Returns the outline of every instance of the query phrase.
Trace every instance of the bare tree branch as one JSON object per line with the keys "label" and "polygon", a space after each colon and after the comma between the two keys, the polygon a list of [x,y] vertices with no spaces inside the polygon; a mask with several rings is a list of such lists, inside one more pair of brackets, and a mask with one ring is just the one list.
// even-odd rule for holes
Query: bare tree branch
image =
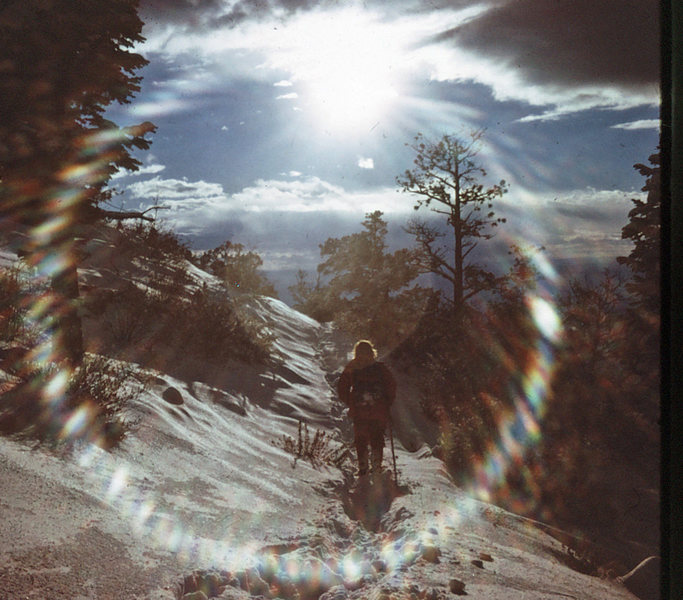
{"label": "bare tree branch", "polygon": [[147,213],[153,210],[166,210],[170,208],[166,206],[153,206],[141,211],[115,211],[100,209],[98,209],[99,213],[102,218],[121,221],[122,220],[133,219],[138,218],[150,222],[154,222],[155,218],[147,216]]}

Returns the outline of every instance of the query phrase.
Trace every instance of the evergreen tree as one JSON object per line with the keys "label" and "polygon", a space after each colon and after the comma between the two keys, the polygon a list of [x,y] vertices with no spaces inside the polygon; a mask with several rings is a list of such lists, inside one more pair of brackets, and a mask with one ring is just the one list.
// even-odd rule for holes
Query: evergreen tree
{"label": "evergreen tree", "polygon": [[247,251],[242,244],[227,241],[213,249],[202,253],[195,261],[201,267],[223,280],[228,286],[239,289],[241,291],[265,295],[277,298],[277,293],[272,283],[259,270],[263,263],[261,256],[253,251]]}
{"label": "evergreen tree", "polygon": [[0,217],[5,224],[23,233],[28,240],[22,250],[29,262],[52,277],[52,308],[43,327],[52,333],[52,359],[79,363],[83,354],[81,327],[78,311],[78,241],[85,233],[85,226],[101,218],[147,217],[142,213],[124,213],[107,210],[104,205],[111,195],[105,188],[110,176],[120,168],[136,170],[141,163],[130,154],[135,149],[145,149],[150,145],[145,135],[155,130],[151,122],[122,128],[104,117],[105,108],[113,103],[127,103],[139,89],[141,78],[134,74],[148,62],[130,48],[143,40],[136,0],[6,0],[0,9],[0,195]]}
{"label": "evergreen tree", "polygon": [[632,251],[627,257],[619,257],[616,261],[629,267],[634,279],[626,285],[627,289],[632,294],[635,306],[655,315],[660,311],[661,258],[661,179],[660,156],[657,152],[649,157],[650,167],[639,163],[633,166],[647,179],[642,190],[648,193],[645,201],[632,199],[634,206],[629,213],[629,223],[622,228],[622,239],[630,239],[634,244]]}
{"label": "evergreen tree", "polygon": [[321,256],[326,259],[318,266],[318,272],[327,283],[321,295],[325,300],[325,308],[332,313],[337,324],[357,337],[367,337],[381,345],[394,345],[414,325],[425,297],[425,291],[411,284],[418,274],[414,261],[414,253],[406,248],[391,253],[387,251],[386,237],[388,230],[380,210],[367,214],[363,222],[364,231],[339,238],[330,238],[320,245]]}
{"label": "evergreen tree", "polygon": [[329,288],[323,285],[321,273],[318,270],[315,284],[311,284],[308,279],[308,273],[302,269],[298,269],[296,277],[296,283],[288,288],[294,300],[294,308],[320,322],[331,322],[334,318],[334,313],[331,307],[332,303],[329,298],[330,292]]}
{"label": "evergreen tree", "polygon": [[462,309],[464,302],[483,291],[494,288],[500,281],[482,265],[474,261],[472,254],[480,240],[488,240],[493,236],[492,229],[506,220],[495,216],[492,202],[508,191],[504,180],[486,189],[477,179],[486,175],[486,171],[475,162],[482,131],[471,132],[469,140],[463,140],[451,135],[445,135],[437,142],[429,142],[419,133],[410,147],[415,151],[414,168],[396,179],[404,192],[409,192],[417,196],[415,211],[424,206],[445,220],[449,233],[445,234],[441,227],[432,225],[422,220],[413,219],[406,230],[414,236],[421,250],[419,265],[423,272],[432,273],[446,281],[452,287],[452,300],[455,311]]}
{"label": "evergreen tree", "polygon": [[639,163],[633,166],[647,179],[643,189],[647,194],[646,200],[632,199],[634,206],[629,213],[629,223],[622,228],[622,238],[632,240],[634,244],[629,256],[616,258],[619,263],[628,267],[632,277],[626,284],[626,289],[629,293],[629,310],[627,322],[629,338],[639,341],[623,358],[628,361],[629,371],[638,377],[634,385],[638,390],[642,405],[651,421],[659,418],[659,396],[661,372],[660,358],[661,288],[661,182],[660,153],[655,153],[649,157],[650,167]]}

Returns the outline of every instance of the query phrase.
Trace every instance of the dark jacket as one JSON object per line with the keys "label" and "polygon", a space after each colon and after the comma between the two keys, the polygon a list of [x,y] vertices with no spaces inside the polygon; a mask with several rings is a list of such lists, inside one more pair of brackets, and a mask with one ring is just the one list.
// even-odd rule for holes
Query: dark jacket
{"label": "dark jacket", "polygon": [[[384,363],[377,361],[364,365],[354,359],[346,366],[341,375],[338,385],[339,398],[349,407],[349,415],[353,420],[360,419],[388,421],[390,408],[395,398],[396,392],[396,381],[388,368]],[[358,392],[369,384],[376,385],[381,391],[378,398],[369,404],[364,403]]]}

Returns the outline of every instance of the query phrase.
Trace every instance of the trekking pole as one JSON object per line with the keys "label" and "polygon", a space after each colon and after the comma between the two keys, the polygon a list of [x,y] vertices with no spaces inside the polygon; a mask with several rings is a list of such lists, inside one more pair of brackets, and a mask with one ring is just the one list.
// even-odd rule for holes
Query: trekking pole
{"label": "trekking pole", "polygon": [[397,471],[395,451],[394,446],[393,430],[392,421],[390,417],[389,421],[390,441],[393,464],[395,483],[398,487],[398,476]]}

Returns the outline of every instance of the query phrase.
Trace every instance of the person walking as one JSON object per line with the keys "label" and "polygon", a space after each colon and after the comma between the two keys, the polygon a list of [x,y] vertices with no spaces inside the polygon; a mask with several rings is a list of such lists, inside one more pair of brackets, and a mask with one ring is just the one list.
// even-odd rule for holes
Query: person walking
{"label": "person walking", "polygon": [[338,385],[339,398],[349,407],[349,415],[352,421],[354,430],[354,440],[358,461],[358,477],[368,474],[368,446],[370,449],[372,474],[378,474],[381,470],[384,445],[384,433],[390,421],[390,409],[396,394],[396,382],[388,367],[383,362],[377,361],[377,353],[372,343],[367,340],[359,340],[354,347],[354,358],[347,364],[342,373]]}

